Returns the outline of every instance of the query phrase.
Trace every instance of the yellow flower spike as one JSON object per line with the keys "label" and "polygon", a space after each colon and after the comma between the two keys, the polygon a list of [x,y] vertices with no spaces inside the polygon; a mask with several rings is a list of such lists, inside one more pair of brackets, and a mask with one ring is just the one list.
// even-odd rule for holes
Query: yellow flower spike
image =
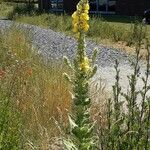
{"label": "yellow flower spike", "polygon": [[91,69],[89,60],[86,56],[85,58],[84,56],[83,61],[80,66],[80,69],[86,72],[88,72],[90,69],[90,67]]}
{"label": "yellow flower spike", "polygon": [[89,15],[87,13],[83,13],[80,15],[80,19],[83,20],[89,20]]}
{"label": "yellow flower spike", "polygon": [[[88,22],[89,18],[88,12],[89,10],[89,6],[88,1],[84,0],[82,0],[78,3],[77,8],[77,10],[72,14],[73,22],[72,20],[73,27],[73,31],[74,33],[83,32],[87,32],[89,28]],[[77,37],[79,37],[78,35]]]}
{"label": "yellow flower spike", "polygon": [[73,26],[73,31],[74,33],[78,32],[78,24],[76,22]]}
{"label": "yellow flower spike", "polygon": [[85,4],[83,9],[86,11],[89,11],[90,7],[88,3]]}
{"label": "yellow flower spike", "polygon": [[77,6],[77,10],[80,11],[82,11],[82,7],[79,3]]}
{"label": "yellow flower spike", "polygon": [[78,18],[78,15],[76,11],[72,14],[72,18],[75,19],[77,16]]}
{"label": "yellow flower spike", "polygon": [[84,32],[87,32],[89,29],[89,25],[87,24],[85,24],[83,28]]}
{"label": "yellow flower spike", "polygon": [[[77,10],[73,13],[72,17],[73,21],[72,22],[73,26],[73,30],[76,34],[75,35],[77,38],[77,50],[76,55],[74,61],[74,65],[73,69],[74,73],[74,79],[71,83],[73,84],[74,97],[72,98],[75,99],[74,104],[76,107],[76,117],[75,119],[71,118],[70,127],[73,123],[77,123],[76,128],[71,128],[71,132],[73,135],[71,138],[73,137],[72,142],[74,142],[74,144],[75,148],[84,150],[91,149],[93,150],[96,145],[92,139],[94,135],[94,132],[88,132],[88,128],[89,126],[91,131],[94,127],[94,126],[90,120],[90,114],[89,110],[91,107],[91,103],[88,93],[89,95],[89,79],[93,76],[97,69],[97,67],[92,68],[93,64],[92,60],[91,60],[87,57],[86,50],[85,35],[89,28],[89,24],[88,23],[89,17],[88,13],[89,9],[89,0],[80,0],[77,6]],[[77,132],[82,134],[83,129],[85,134],[84,134],[82,138],[80,137],[76,134]],[[71,148],[68,146],[67,139],[65,145],[67,149]],[[84,112],[87,112],[87,115],[84,115]],[[67,79],[69,79],[70,78],[66,75]],[[85,120],[89,121],[87,122],[83,121]],[[76,141],[80,141],[77,144]],[[79,117],[82,115],[84,117]]]}

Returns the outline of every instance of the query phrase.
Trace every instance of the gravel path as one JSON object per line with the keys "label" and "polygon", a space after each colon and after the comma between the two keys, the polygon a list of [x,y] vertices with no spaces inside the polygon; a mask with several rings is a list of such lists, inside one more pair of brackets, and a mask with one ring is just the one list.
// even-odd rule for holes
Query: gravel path
{"label": "gravel path", "polygon": [[[48,29],[44,29],[33,25],[17,24],[15,22],[15,26],[24,30],[30,37],[34,47],[38,50],[38,52],[42,55],[47,59],[51,58],[55,59],[59,59],[63,57],[65,55],[71,58],[74,56],[77,44],[75,39],[58,32],[53,32],[55,31]],[[99,69],[95,78],[100,77],[103,82],[106,83],[106,87],[107,89],[111,89],[111,87],[114,83],[115,71],[113,67],[116,59],[118,60],[120,64],[121,74],[121,84],[122,86],[125,91],[128,86],[127,78],[126,76],[132,73],[132,71],[129,64],[129,59],[134,59],[134,58],[119,50],[108,48],[101,45],[96,45],[96,43],[89,41],[88,40],[86,44],[87,46],[87,52],[90,56],[94,48],[98,48],[98,53],[97,62],[95,62],[99,65]],[[12,21],[4,20],[0,20],[0,30],[10,29],[9,28],[14,24]],[[141,76],[142,75],[144,75],[144,68],[142,64]],[[140,88],[142,84],[141,80],[140,82],[139,80],[137,87]]]}

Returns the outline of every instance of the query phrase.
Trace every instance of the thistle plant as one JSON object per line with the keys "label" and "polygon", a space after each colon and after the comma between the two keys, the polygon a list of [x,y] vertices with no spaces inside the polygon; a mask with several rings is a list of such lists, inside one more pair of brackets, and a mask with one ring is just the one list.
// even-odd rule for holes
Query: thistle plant
{"label": "thistle plant", "polygon": [[94,123],[91,123],[90,116],[90,110],[91,100],[89,97],[89,81],[93,76],[96,73],[97,67],[94,63],[96,56],[96,49],[94,52],[92,58],[89,58],[86,53],[85,39],[85,35],[89,28],[88,22],[89,18],[89,4],[88,0],[81,0],[77,5],[77,9],[73,14],[72,16],[73,20],[73,31],[76,35],[78,43],[78,46],[76,56],[72,64],[71,63],[66,56],[65,58],[64,56],[64,60],[67,65],[72,69],[74,75],[72,79],[69,75],[65,74],[64,75],[67,79],[68,81],[72,83],[73,87],[73,90],[74,94],[72,94],[74,106],[75,114],[75,116],[73,116],[69,115],[69,121],[71,129],[71,135],[73,140],[71,142],[65,141],[64,143],[67,149],[70,150],[76,149],[83,150],[91,150],[94,148],[95,144],[93,131],[94,127]]}

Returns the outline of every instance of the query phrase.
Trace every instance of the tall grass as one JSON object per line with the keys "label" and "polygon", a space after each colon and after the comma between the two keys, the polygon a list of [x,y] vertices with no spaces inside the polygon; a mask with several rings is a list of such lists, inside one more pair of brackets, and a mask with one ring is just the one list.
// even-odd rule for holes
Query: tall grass
{"label": "tall grass", "polygon": [[[69,111],[71,107],[69,89],[70,91],[69,85],[63,80],[62,76],[62,72],[66,70],[61,62],[49,62],[47,65],[43,60],[34,50],[23,32],[12,29],[11,33],[5,33],[1,36],[0,59],[0,96],[1,106],[0,113],[2,120],[0,120],[1,138],[1,147],[7,145],[6,149],[16,149],[20,149],[19,145],[31,150],[33,145],[40,149],[44,149],[51,143],[50,139],[60,134],[55,124],[55,121],[63,122],[62,126],[66,127],[67,119],[67,110]],[[8,135],[8,138],[5,136]],[[10,131],[8,130],[10,127]]]}

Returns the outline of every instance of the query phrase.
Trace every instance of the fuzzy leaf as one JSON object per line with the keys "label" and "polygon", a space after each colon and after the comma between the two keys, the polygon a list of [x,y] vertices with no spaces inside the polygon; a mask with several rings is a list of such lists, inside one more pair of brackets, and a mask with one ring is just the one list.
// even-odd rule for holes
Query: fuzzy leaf
{"label": "fuzzy leaf", "polygon": [[64,62],[69,68],[73,69],[71,63],[67,57],[65,55],[63,58]]}
{"label": "fuzzy leaf", "polygon": [[95,61],[97,56],[98,49],[96,47],[93,52],[92,59],[92,63],[93,65]]}
{"label": "fuzzy leaf", "polygon": [[67,140],[63,140],[63,142],[65,146],[66,150],[78,150],[78,149],[72,141]]}
{"label": "fuzzy leaf", "polygon": [[77,127],[77,125],[74,121],[70,116],[69,114],[68,116],[70,127],[71,129],[75,129],[73,128]]}
{"label": "fuzzy leaf", "polygon": [[98,66],[96,64],[93,68],[91,73],[90,74],[89,78],[91,78],[96,74]]}
{"label": "fuzzy leaf", "polygon": [[63,72],[63,76],[68,82],[72,83],[71,79],[68,74],[64,73]]}

